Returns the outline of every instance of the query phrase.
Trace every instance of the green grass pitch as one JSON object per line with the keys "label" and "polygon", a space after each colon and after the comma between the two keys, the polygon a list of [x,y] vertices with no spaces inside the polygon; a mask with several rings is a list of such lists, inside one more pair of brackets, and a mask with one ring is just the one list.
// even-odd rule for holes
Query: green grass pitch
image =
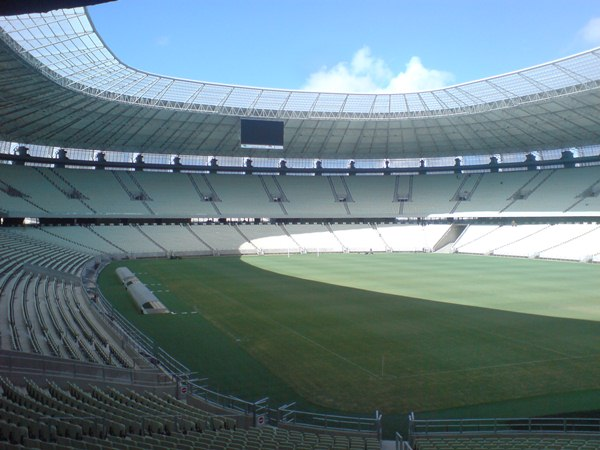
{"label": "green grass pitch", "polygon": [[[208,377],[208,386],[252,401],[269,395],[272,406],[297,400],[300,407],[324,411],[372,414],[376,409],[396,416],[413,410],[423,417],[533,416],[600,409],[600,265],[448,254],[335,254],[314,255],[226,257],[173,260],[135,260],[111,264],[100,276],[100,288],[120,312],[201,377]],[[174,313],[161,316],[140,316],[113,272],[120,264],[131,268]]]}

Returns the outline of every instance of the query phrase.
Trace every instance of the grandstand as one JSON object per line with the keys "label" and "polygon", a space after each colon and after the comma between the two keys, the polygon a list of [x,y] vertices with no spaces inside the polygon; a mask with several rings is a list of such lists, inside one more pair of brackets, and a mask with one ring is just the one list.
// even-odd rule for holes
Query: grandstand
{"label": "grandstand", "polygon": [[[481,419],[448,421],[410,417],[408,425],[382,431],[381,410],[370,415],[322,411],[304,411],[291,403],[275,407],[263,399],[253,401],[213,390],[197,371],[163,350],[164,345],[136,328],[98,286],[98,276],[111,261],[226,256],[428,253],[467,254],[600,264],[600,128],[593,118],[600,115],[600,48],[522,71],[434,91],[403,94],[335,94],[247,88],[175,79],[141,72],[118,61],[96,33],[87,10],[79,8],[0,17],[0,366],[0,448],[167,448],[371,450],[393,445],[398,449],[535,448],[600,448],[598,419]],[[275,157],[266,149],[250,149],[240,158],[239,122],[246,117],[283,121],[286,132],[285,148]],[[376,373],[316,342],[311,343],[382,382],[387,380],[382,355]],[[395,444],[381,442],[402,427],[409,440],[397,433]],[[587,413],[573,407],[564,413]]]}

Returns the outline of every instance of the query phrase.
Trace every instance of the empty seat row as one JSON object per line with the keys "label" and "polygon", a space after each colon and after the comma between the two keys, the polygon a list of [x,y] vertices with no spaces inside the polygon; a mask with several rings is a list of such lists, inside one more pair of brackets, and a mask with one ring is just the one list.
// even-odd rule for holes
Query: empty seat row
{"label": "empty seat row", "polygon": [[232,417],[212,414],[178,400],[170,395],[95,387],[84,388],[76,383],[69,383],[65,388],[49,380],[44,387],[28,379],[23,380],[23,386],[14,384],[4,377],[0,378],[0,445],[23,446],[30,448],[85,448],[89,449],[116,448],[125,450],[174,448],[184,450],[201,449],[240,450],[246,449],[267,450],[375,450],[381,447],[376,439],[363,437],[303,432],[268,426],[240,430]]}

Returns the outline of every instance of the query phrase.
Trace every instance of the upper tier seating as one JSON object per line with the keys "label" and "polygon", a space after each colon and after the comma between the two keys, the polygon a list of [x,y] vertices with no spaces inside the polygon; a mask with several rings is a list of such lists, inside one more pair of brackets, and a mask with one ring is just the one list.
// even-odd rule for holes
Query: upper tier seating
{"label": "upper tier seating", "polygon": [[113,217],[181,218],[194,217],[342,218],[425,217],[431,215],[481,213],[493,214],[560,213],[566,212],[587,214],[600,212],[599,188],[600,166],[536,171],[520,171],[492,173],[379,176],[299,176],[200,174],[95,170],[56,169],[0,164],[0,207],[6,214],[19,217]]}

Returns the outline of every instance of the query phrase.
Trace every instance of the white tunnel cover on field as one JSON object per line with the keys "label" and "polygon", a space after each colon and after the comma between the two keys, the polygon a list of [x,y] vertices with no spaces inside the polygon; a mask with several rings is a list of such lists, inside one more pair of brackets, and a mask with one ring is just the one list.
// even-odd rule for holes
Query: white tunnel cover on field
{"label": "white tunnel cover on field", "polygon": [[120,267],[116,269],[116,274],[122,282],[142,314],[165,314],[170,312],[151,291],[126,267]]}

